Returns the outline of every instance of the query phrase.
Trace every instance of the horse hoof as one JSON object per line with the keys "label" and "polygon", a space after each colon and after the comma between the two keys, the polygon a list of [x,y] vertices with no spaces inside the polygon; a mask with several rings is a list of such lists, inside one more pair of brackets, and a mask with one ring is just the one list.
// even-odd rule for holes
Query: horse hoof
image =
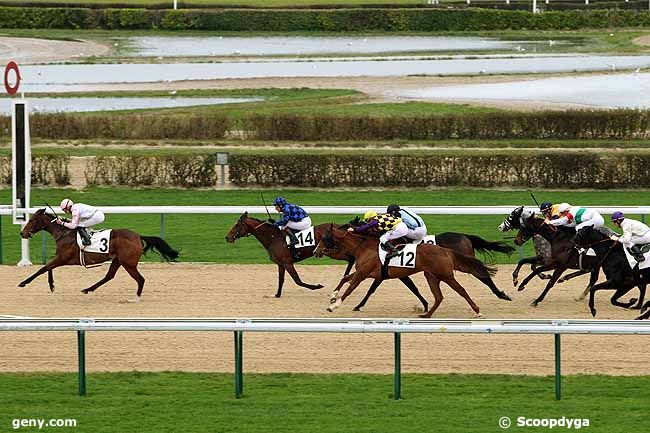
{"label": "horse hoof", "polygon": [[81,293],[86,294],[92,293],[87,289],[83,289],[82,291],[81,289]]}
{"label": "horse hoof", "polygon": [[501,296],[499,297],[503,300],[510,301],[512,301],[512,299],[509,295],[504,292],[501,292]]}
{"label": "horse hoof", "polygon": [[517,287],[518,283],[518,279],[513,279],[513,287]]}
{"label": "horse hoof", "polygon": [[138,296],[137,295],[135,299],[131,299],[127,300],[127,303],[139,303],[141,299],[141,298],[142,297]]}
{"label": "horse hoof", "polygon": [[321,284],[317,284],[315,287],[315,289],[320,289],[325,287],[325,286]]}
{"label": "horse hoof", "polygon": [[282,296],[279,294],[275,294],[274,296],[275,298],[279,298]]}
{"label": "horse hoof", "polygon": [[532,301],[534,302],[531,302],[530,306],[535,307],[539,306],[538,305],[538,302],[536,301]]}
{"label": "horse hoof", "polygon": [[19,283],[17,287],[18,287],[22,288],[26,286],[26,283],[22,282],[20,283]]}
{"label": "horse hoof", "polygon": [[474,316],[474,318],[479,318],[477,319],[484,318],[484,315],[483,314],[479,312],[480,313],[476,313]]}
{"label": "horse hoof", "polygon": [[326,311],[331,312],[335,311],[333,310],[335,309],[331,306],[330,306],[326,308]]}
{"label": "horse hoof", "polygon": [[358,312],[360,311],[360,308],[356,307],[353,309],[353,311]]}
{"label": "horse hoof", "polygon": [[592,308],[590,309],[592,317],[596,317],[596,309]]}
{"label": "horse hoof", "polygon": [[52,285],[50,288],[51,293],[54,293],[55,289],[54,285],[53,287]]}
{"label": "horse hoof", "polygon": [[517,291],[523,291],[525,288],[525,286],[522,286],[518,287]]}

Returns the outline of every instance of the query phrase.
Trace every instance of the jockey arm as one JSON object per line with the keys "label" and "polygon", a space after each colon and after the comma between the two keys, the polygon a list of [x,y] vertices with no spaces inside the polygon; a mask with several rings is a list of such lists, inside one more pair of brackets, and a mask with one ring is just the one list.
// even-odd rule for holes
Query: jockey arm
{"label": "jockey arm", "polygon": [[372,228],[377,226],[379,223],[377,219],[374,219],[369,222],[361,226],[357,227],[354,228],[353,232],[356,233],[361,233],[366,231]]}
{"label": "jockey arm", "polygon": [[274,226],[277,227],[285,226],[290,220],[289,214],[288,212],[284,212],[282,217],[280,220],[273,223]]}
{"label": "jockey arm", "polygon": [[571,223],[573,219],[573,217],[570,213],[566,215],[556,219],[546,220],[546,223],[551,225],[554,226],[567,225]]}
{"label": "jockey arm", "polygon": [[72,229],[76,229],[80,221],[80,214],[78,210],[73,207],[71,211],[72,215],[72,217],[70,222],[64,222],[60,225],[62,225],[67,228]]}

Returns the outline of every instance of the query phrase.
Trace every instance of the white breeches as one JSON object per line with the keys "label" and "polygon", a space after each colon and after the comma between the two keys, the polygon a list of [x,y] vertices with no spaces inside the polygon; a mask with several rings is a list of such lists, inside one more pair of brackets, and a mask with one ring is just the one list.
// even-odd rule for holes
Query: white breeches
{"label": "white breeches", "polygon": [[382,244],[388,241],[396,239],[402,237],[406,236],[408,234],[409,230],[405,223],[400,222],[390,231],[384,234],[380,237],[380,241]]}
{"label": "white breeches", "polygon": [[[290,221],[286,224],[285,228],[286,227],[294,231],[300,231],[308,229],[312,224],[311,218],[310,217],[306,217],[301,220],[296,222],[294,221]],[[279,228],[284,229],[284,227]]]}
{"label": "white breeches", "polygon": [[624,244],[625,248],[630,248],[635,245],[641,245],[650,243],[650,232],[649,232],[642,236],[633,236],[631,237],[629,242],[625,242]]}
{"label": "white breeches", "polygon": [[598,213],[594,211],[590,211],[591,215],[588,216],[588,219],[584,219],[585,215],[583,213],[583,221],[575,227],[576,231],[577,231],[586,226],[592,226],[595,228],[601,228],[604,224],[604,220],[602,216]]}
{"label": "white breeches", "polygon": [[426,226],[422,226],[414,229],[408,229],[408,234],[407,232],[406,237],[413,240],[417,242],[421,242],[425,237],[427,235],[427,231]]}
{"label": "white breeches", "polygon": [[103,212],[98,210],[91,217],[87,219],[80,219],[78,226],[87,228],[101,223],[104,222],[105,217]]}

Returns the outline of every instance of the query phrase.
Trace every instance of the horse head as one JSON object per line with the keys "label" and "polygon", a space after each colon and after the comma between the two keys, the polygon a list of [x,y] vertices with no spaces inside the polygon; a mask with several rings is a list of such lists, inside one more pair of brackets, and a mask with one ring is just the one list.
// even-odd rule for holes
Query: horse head
{"label": "horse head", "polygon": [[247,210],[239,218],[235,224],[230,230],[224,239],[229,243],[234,243],[238,238],[248,236],[250,233],[246,220],[249,219]]}
{"label": "horse head", "polygon": [[535,212],[523,210],[520,215],[517,223],[519,230],[515,238],[514,242],[517,246],[521,246],[536,234],[537,234],[543,222],[541,219],[536,218]]}
{"label": "horse head", "polygon": [[524,209],[524,206],[519,206],[512,211],[504,220],[498,227],[498,230],[502,232],[506,232],[512,229],[520,229],[520,218]]}
{"label": "horse head", "polygon": [[333,235],[334,225],[335,224],[331,223],[330,227],[324,232],[319,241],[313,253],[314,257],[320,258],[327,254],[333,250],[336,249],[337,245]]}
{"label": "horse head", "polygon": [[28,222],[24,227],[20,233],[20,236],[24,239],[28,239],[34,234],[48,227],[52,221],[50,217],[45,212],[45,207],[35,212],[30,218]]}

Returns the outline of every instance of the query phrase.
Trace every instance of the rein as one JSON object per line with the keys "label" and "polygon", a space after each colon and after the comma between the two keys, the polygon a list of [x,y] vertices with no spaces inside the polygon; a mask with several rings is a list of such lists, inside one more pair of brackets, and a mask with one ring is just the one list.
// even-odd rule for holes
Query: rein
{"label": "rein", "polygon": [[617,244],[618,242],[612,240],[608,238],[605,238],[587,245],[586,247],[584,246],[582,247],[588,249],[596,245],[607,242],[608,241],[612,242],[612,244],[608,249],[604,256],[603,257],[598,263],[598,267],[602,267],[601,266],[604,261],[613,250]]}

